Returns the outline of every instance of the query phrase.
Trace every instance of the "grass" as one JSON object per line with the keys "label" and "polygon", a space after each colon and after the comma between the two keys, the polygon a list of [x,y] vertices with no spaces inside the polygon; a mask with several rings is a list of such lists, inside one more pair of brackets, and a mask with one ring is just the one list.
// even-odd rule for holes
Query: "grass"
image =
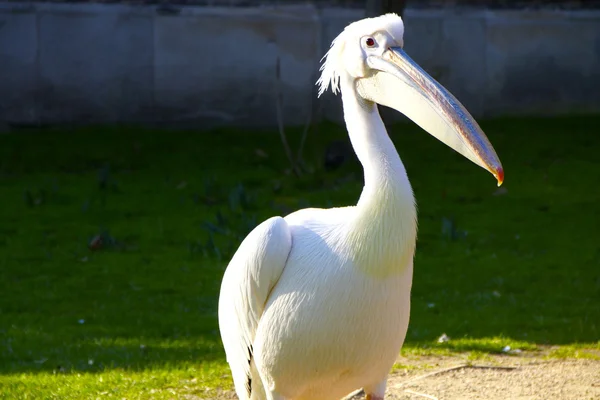
{"label": "grass", "polygon": [[[348,205],[356,201],[362,187],[361,167],[354,161],[335,171],[326,171],[320,166],[324,149],[330,140],[345,138],[344,128],[326,124],[308,139],[305,159],[314,171],[299,178],[290,175],[276,132],[219,131],[209,133],[124,128],[45,129],[0,136],[0,364],[0,398],[182,398],[186,395],[213,397],[216,389],[230,389],[231,383],[219,338],[216,311],[220,279],[229,258],[245,234],[264,218],[306,206]],[[503,119],[481,123],[503,161],[506,173],[505,189],[498,191],[493,177],[410,125],[399,124],[390,129],[411,178],[419,206],[419,237],[415,268],[411,322],[404,352],[408,356],[472,353],[473,357],[501,352],[504,346],[534,351],[552,345],[551,357],[594,357],[600,348],[600,250],[598,246],[600,165],[598,160],[600,116],[545,119]],[[436,343],[442,332],[452,338],[447,343]]]}

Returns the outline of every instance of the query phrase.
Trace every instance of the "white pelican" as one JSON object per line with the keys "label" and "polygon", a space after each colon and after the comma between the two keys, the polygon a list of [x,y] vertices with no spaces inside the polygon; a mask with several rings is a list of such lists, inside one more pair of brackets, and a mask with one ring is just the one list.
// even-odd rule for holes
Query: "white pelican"
{"label": "white pelican", "polygon": [[376,103],[393,108],[406,115],[425,130],[492,174],[502,183],[503,169],[494,149],[476,122],[459,101],[418,66],[403,50],[404,24],[398,15],[388,14],[375,18],[365,19],[352,23],[334,40],[321,69],[319,96],[331,85],[333,92],[341,91],[346,124],[353,147],[364,169],[364,188],[356,206],[327,209],[303,209],[284,217],[272,217],[255,228],[244,240],[230,262],[224,275],[219,300],[219,322],[222,339],[238,397],[242,399],[293,400],[319,400],[338,399],[362,387],[368,399],[383,400],[388,374],[400,351],[408,327],[414,255],[417,229],[415,200],[405,169],[379,115]]}

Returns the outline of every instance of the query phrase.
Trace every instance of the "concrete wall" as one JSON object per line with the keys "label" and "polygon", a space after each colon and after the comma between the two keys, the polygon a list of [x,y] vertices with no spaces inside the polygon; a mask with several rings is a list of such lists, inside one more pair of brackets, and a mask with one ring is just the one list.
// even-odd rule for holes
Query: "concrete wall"
{"label": "concrete wall", "polygon": [[[335,36],[350,22],[363,17],[361,10],[329,8],[318,9],[307,5],[251,8],[183,7],[165,11],[153,6],[137,6],[90,4],[0,3],[0,120],[15,124],[38,124],[74,122],[164,122],[169,124],[188,123],[204,126],[222,123],[240,125],[275,125],[275,67],[278,57],[281,63],[281,88],[284,100],[284,119],[287,124],[303,124],[312,108],[321,107],[321,115],[338,120],[341,115],[339,99],[329,94],[316,101],[313,84],[317,77],[318,62]],[[474,115],[538,114],[600,111],[600,11],[551,11],[409,10],[405,14],[407,52],[462,101]]]}

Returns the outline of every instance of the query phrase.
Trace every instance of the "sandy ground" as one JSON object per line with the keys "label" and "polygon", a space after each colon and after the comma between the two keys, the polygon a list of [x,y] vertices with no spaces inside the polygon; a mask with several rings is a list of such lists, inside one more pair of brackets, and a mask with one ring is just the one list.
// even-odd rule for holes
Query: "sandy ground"
{"label": "sandy ground", "polygon": [[[600,361],[583,359],[573,360],[544,360],[537,357],[531,357],[526,356],[492,356],[480,361],[467,362],[462,357],[432,357],[419,359],[399,360],[401,364],[411,366],[411,370],[400,370],[391,375],[385,399],[420,400],[428,399],[447,400],[580,400],[600,399]],[[352,399],[362,399],[363,395],[357,395]]]}
{"label": "sandy ground", "polygon": [[[600,400],[600,360],[582,359],[573,359],[561,360],[545,359],[538,354],[534,355],[523,354],[518,356],[489,356],[482,360],[468,361],[465,356],[400,358],[399,364],[411,367],[394,371],[390,376],[386,398],[392,400],[577,400]],[[359,400],[365,398],[361,392],[353,396],[349,396],[345,400]],[[218,399],[236,399],[234,393],[224,393]]]}

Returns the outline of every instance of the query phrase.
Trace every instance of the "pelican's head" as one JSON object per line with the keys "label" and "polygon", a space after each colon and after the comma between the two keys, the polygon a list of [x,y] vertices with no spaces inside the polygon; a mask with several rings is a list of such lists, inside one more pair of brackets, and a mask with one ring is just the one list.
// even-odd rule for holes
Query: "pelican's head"
{"label": "pelican's head", "polygon": [[454,96],[428,74],[403,51],[404,24],[401,18],[395,14],[387,14],[379,17],[364,19],[351,24],[334,40],[321,68],[322,74],[318,82],[320,96],[331,84],[332,92],[337,93],[340,87],[340,79],[351,83],[357,95],[366,101],[376,103],[393,108],[407,116],[425,130],[476,164],[491,172],[496,178],[500,187],[504,178],[504,172],[500,161],[488,139],[472,116]]}

